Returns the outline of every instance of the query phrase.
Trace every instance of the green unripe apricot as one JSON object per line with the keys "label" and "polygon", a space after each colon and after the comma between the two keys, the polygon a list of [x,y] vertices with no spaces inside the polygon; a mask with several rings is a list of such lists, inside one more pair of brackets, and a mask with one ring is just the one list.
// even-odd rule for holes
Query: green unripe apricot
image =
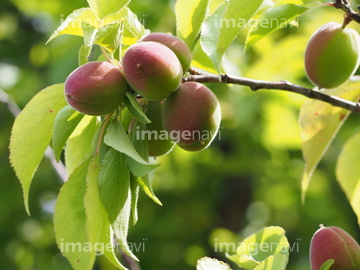
{"label": "green unripe apricot", "polygon": [[157,33],[152,33],[142,37],[140,41],[151,41],[158,42],[166,46],[173,51],[178,58],[182,66],[184,72],[189,69],[192,59],[192,55],[188,46],[180,39],[178,37],[163,33],[159,33],[155,32]]}
{"label": "green unripe apricot", "polygon": [[164,105],[162,115],[163,125],[165,129],[182,149],[189,151],[199,151],[208,147],[217,134],[221,120],[221,113],[219,101],[211,90],[202,84],[195,82],[187,82],[180,85],[180,87],[167,98]]}
{"label": "green unripe apricot", "polygon": [[340,228],[336,227],[325,227],[321,225],[319,230],[316,231],[311,240],[310,249],[310,261],[312,270],[319,270],[326,261],[330,259],[334,259],[334,264],[329,268],[332,270],[360,270],[360,247],[356,241],[346,232]]}
{"label": "green unripe apricot", "polygon": [[310,81],[321,88],[334,88],[342,84],[350,78],[355,72],[359,65],[360,57],[360,39],[359,35],[355,30],[347,28],[343,29],[341,25],[335,22],[330,22],[321,27],[313,34],[308,43],[305,53],[305,67],[306,73]]}
{"label": "green unripe apricot", "polygon": [[117,67],[108,62],[102,62],[90,62],[83,65],[74,70],[66,79],[64,89],[67,102],[76,110],[84,114],[98,116],[105,115],[113,112],[116,108],[120,106],[123,101],[124,95],[128,87],[128,85],[119,67]]}
{"label": "green unripe apricot", "polygon": [[174,52],[164,45],[157,42],[148,41],[132,45],[125,53],[123,59],[123,64],[124,74],[128,82],[133,89],[133,90],[146,99],[152,101],[158,101],[167,98],[171,93],[177,89],[181,82],[183,74],[182,66]]}
{"label": "green unripe apricot", "polygon": [[148,133],[148,142],[149,156],[161,156],[166,154],[170,152],[173,148],[175,144],[171,140],[166,134],[162,122],[162,111],[164,100],[160,101],[153,102],[149,101],[147,105],[146,114],[149,119],[152,122],[146,125]]}

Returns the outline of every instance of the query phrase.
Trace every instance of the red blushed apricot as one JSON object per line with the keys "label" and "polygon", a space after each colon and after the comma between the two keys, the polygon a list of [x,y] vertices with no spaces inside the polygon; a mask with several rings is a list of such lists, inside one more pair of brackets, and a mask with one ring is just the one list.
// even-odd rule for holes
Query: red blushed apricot
{"label": "red blushed apricot", "polygon": [[192,59],[192,55],[188,46],[180,39],[178,37],[163,33],[151,33],[141,38],[142,43],[143,42],[150,41],[158,42],[166,46],[174,52],[178,58],[182,66],[184,72],[189,69]]}
{"label": "red blushed apricot", "polygon": [[178,146],[188,151],[199,151],[208,147],[216,135],[220,125],[221,117],[221,113],[219,101],[211,90],[202,84],[195,82],[187,82],[180,85],[180,87],[166,99],[163,109],[162,115],[163,125],[169,134],[170,138],[176,142]]}
{"label": "red blushed apricot", "polygon": [[147,139],[148,141],[149,156],[161,156],[166,154],[170,152],[173,148],[175,144],[172,142],[168,136],[163,136],[165,132],[162,122],[162,111],[164,103],[164,100],[160,101],[155,102],[149,101],[147,105],[146,114],[151,122],[146,125],[148,137]]}
{"label": "red blushed apricot", "polygon": [[334,263],[330,269],[333,270],[356,270],[360,269],[360,248],[357,242],[346,232],[340,228],[336,227],[327,227],[321,226],[321,228],[316,231],[312,238],[310,246],[310,261],[312,270],[319,270],[321,267],[327,260],[334,259]]}
{"label": "red blushed apricot", "polygon": [[124,95],[128,87],[128,85],[122,73],[121,69],[108,62],[102,62],[89,62],[79,67],[68,76],[65,82],[65,96],[68,103],[76,110],[84,114],[98,116],[105,115],[113,112],[116,108],[120,106],[123,101]]}
{"label": "red blushed apricot", "polygon": [[157,42],[153,42],[149,41],[132,45],[125,53],[123,59],[123,64],[124,74],[128,82],[134,91],[146,99],[152,101],[158,101],[164,99],[177,89],[181,82],[183,74],[182,66],[173,51],[164,45]]}

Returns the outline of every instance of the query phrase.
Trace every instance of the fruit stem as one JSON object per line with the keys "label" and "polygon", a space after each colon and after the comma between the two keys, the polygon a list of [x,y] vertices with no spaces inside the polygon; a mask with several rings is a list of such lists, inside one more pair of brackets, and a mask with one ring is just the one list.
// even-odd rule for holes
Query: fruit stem
{"label": "fruit stem", "polygon": [[95,154],[99,154],[101,146],[101,144],[105,135],[106,130],[109,124],[111,119],[112,119],[112,114],[107,114],[109,115],[106,115],[102,126],[101,129],[100,134],[99,136],[97,145]]}

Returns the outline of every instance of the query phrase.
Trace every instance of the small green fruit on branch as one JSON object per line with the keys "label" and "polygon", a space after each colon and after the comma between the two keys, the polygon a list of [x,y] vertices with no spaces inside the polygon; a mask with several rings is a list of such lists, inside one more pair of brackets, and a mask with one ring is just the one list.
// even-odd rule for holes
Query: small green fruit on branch
{"label": "small green fruit on branch", "polygon": [[348,28],[343,28],[340,23],[333,22],[329,22],[318,29],[311,37],[307,45],[305,53],[305,69],[309,80],[319,87],[328,89],[338,87],[346,81],[354,74],[358,67],[360,62],[360,36],[355,30]]}
{"label": "small green fruit on branch", "polygon": [[202,83],[216,83],[233,84],[247,86],[253,91],[256,91],[261,89],[265,90],[277,90],[286,91],[299,94],[311,99],[323,101],[332,105],[346,109],[355,113],[360,114],[360,103],[354,102],[349,101],[338,97],[325,94],[325,93],[314,90],[293,84],[289,82],[285,81],[276,82],[257,80],[223,74],[222,74],[220,80],[218,75],[214,74],[200,74],[196,75],[192,75],[188,76],[183,79],[185,82],[192,81]]}

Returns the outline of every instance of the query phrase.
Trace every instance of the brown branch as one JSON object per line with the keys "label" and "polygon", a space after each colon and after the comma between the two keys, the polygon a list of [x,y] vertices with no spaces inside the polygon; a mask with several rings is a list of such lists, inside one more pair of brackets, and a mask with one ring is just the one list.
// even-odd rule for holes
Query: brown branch
{"label": "brown branch", "polygon": [[349,101],[335,96],[328,95],[322,92],[296,85],[286,81],[274,82],[250,79],[246,78],[233,76],[225,74],[222,74],[220,80],[218,75],[212,74],[201,74],[199,75],[189,75],[182,80],[185,82],[192,81],[202,83],[218,83],[233,84],[247,86],[253,91],[256,91],[261,89],[272,90],[277,90],[286,91],[299,94],[309,98],[322,101],[330,104],[334,106],[340,107],[346,109],[355,113],[360,114],[360,103],[356,102]]}
{"label": "brown branch", "polygon": [[[345,15],[344,25],[348,24],[351,20],[358,22],[356,23],[360,23],[360,15],[352,9],[350,5],[348,0],[334,0],[334,3],[332,3],[332,6],[338,9],[339,9],[343,10],[346,14]],[[360,6],[358,6],[359,11],[360,10]]]}

